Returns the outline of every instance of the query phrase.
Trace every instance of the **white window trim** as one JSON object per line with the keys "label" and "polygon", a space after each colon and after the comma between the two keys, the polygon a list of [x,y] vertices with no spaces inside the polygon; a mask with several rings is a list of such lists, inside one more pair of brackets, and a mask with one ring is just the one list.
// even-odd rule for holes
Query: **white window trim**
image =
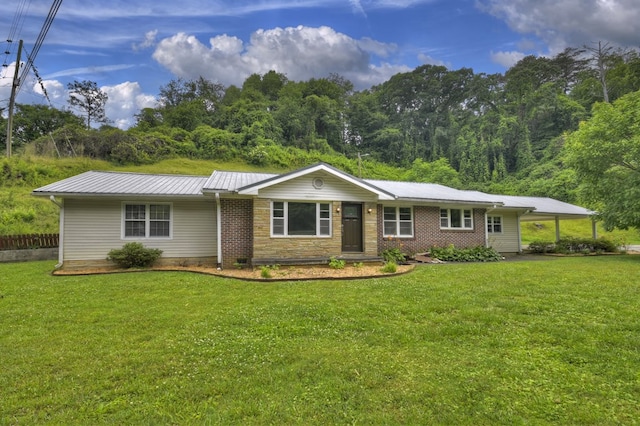
{"label": "white window trim", "polygon": [[[447,230],[464,230],[468,231],[470,230],[474,230],[474,213],[473,209],[463,208],[442,208],[442,206],[439,210],[439,221],[440,229]],[[461,217],[461,227],[451,227],[451,211],[453,210],[460,211]],[[447,211],[447,220],[448,226],[443,227],[441,221],[442,218],[441,213],[442,209]],[[470,211],[470,215],[471,223],[470,227],[465,227],[465,221],[464,212],[466,211]]]}
{"label": "white window trim", "polygon": [[[504,229],[504,220],[502,215],[488,215],[487,218],[487,233],[490,234],[502,234]],[[493,221],[495,217],[500,219],[500,231],[496,232],[493,230],[495,225]],[[491,229],[490,231],[489,227],[491,221]]]}
{"label": "white window trim", "polygon": [[[270,236],[273,238],[331,238],[333,231],[332,202],[314,201],[313,202],[307,201],[290,201],[294,203],[316,204],[316,235],[288,235],[288,207],[289,201],[281,201],[277,200],[270,202]],[[274,203],[283,203],[283,234],[275,234],[273,225],[274,221]],[[329,235],[324,235],[320,234],[321,224],[323,220],[328,220]],[[321,218],[321,204],[325,204],[329,206],[329,218]]]}
{"label": "white window trim", "polygon": [[[174,216],[173,203],[169,202],[140,202],[129,201],[121,203],[121,239],[124,240],[169,240],[173,239],[173,230]],[[150,232],[150,205],[168,205],[170,209],[169,228],[169,236],[157,236],[153,237],[149,236]],[[145,205],[145,236],[125,236],[126,222],[126,205]]]}
{"label": "white window trim", "polygon": [[[382,217],[383,237],[404,238],[414,238],[414,210],[413,206],[395,206],[383,205],[382,213]],[[385,220],[384,215],[384,208],[395,208],[395,221]],[[399,208],[409,208],[410,210],[411,217],[410,221],[404,221],[400,219],[400,215]],[[411,233],[399,235],[400,227],[400,222],[410,222],[411,226]],[[394,222],[396,234],[387,234],[385,231],[385,223]]]}

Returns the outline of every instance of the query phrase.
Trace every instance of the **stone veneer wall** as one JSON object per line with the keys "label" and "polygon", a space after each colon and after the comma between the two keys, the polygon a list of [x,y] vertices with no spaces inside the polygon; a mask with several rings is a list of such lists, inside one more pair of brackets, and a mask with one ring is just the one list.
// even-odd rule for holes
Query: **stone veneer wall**
{"label": "stone veneer wall", "polygon": [[[341,214],[336,211],[341,202],[331,202],[332,222],[332,237],[270,237],[270,199],[255,199],[253,205],[254,225],[253,257],[257,259],[296,259],[329,257],[342,255]],[[364,247],[364,254],[370,256],[376,256],[378,251],[377,230],[377,210],[374,203],[365,203],[363,207]],[[368,213],[369,207],[373,212]]]}
{"label": "stone veneer wall", "polygon": [[440,207],[414,206],[414,238],[401,238],[389,240],[383,237],[383,206],[378,204],[378,245],[381,252],[388,248],[400,247],[404,253],[418,253],[423,252],[434,246],[445,247],[451,244],[457,247],[465,248],[485,245],[485,209],[473,209],[474,230],[440,230]]}
{"label": "stone veneer wall", "polygon": [[221,199],[221,239],[223,263],[222,268],[232,268],[234,263],[241,259],[246,259],[249,263],[253,255],[253,233],[254,229],[253,222],[253,200],[249,199]]}
{"label": "stone veneer wall", "polygon": [[[379,227],[378,222],[378,218],[380,215],[376,203],[365,203],[363,204],[364,240],[364,255],[369,256],[378,256],[378,231]],[[367,212],[370,208],[371,213]]]}

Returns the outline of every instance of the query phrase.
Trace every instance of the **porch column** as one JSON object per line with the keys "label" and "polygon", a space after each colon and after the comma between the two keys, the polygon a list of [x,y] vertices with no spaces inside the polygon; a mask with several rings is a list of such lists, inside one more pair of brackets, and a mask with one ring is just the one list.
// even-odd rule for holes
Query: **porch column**
{"label": "porch column", "polygon": [[560,239],[560,221],[559,216],[555,216],[555,225],[556,237],[556,241],[557,243]]}

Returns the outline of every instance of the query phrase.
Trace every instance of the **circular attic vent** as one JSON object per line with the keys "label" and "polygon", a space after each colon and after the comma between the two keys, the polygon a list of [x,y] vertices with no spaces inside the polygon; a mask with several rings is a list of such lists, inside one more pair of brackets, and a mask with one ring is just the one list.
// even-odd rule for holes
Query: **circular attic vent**
{"label": "circular attic vent", "polygon": [[312,182],[313,187],[317,189],[321,189],[324,185],[324,182],[322,178],[314,178]]}

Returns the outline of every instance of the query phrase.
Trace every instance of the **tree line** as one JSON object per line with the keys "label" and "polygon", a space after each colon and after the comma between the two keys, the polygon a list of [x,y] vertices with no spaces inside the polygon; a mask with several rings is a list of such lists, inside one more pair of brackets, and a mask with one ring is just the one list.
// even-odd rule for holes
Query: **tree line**
{"label": "tree line", "polygon": [[[563,160],[566,135],[577,130],[580,122],[589,120],[596,104],[613,102],[627,94],[640,90],[640,56],[637,50],[621,50],[600,43],[597,47],[568,48],[554,57],[526,57],[502,74],[474,73],[472,69],[449,70],[443,66],[423,65],[409,72],[397,74],[384,83],[362,91],[355,91],[351,82],[336,74],[304,81],[291,81],[283,74],[274,71],[249,76],[241,86],[226,86],[201,78],[193,80],[174,79],[159,89],[158,106],[139,111],[134,126],[125,131],[110,126],[104,112],[106,97],[90,82],[76,82],[68,86],[72,94],[69,103],[83,111],[84,117],[40,105],[18,105],[15,121],[15,146],[33,144],[36,153],[54,155],[83,155],[115,162],[140,164],[176,156],[222,160],[241,159],[253,164],[275,167],[292,167],[300,153],[316,153],[353,158],[361,156],[408,171],[404,177],[419,181],[439,181],[452,186],[494,192],[549,196],[571,202],[577,199],[578,181],[574,170],[566,167]],[[90,123],[108,123],[93,129]]]}

